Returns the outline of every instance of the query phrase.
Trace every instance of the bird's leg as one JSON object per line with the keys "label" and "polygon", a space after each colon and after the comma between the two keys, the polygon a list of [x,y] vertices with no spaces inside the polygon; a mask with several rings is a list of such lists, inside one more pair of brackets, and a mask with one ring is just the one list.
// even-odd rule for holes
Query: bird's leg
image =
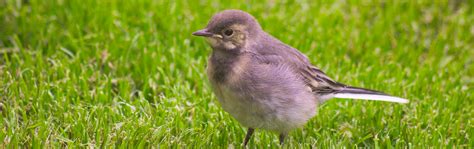
{"label": "bird's leg", "polygon": [[281,133],[279,136],[280,145],[283,146],[284,140],[287,134],[285,133]]}
{"label": "bird's leg", "polygon": [[248,128],[246,136],[244,142],[244,147],[246,147],[254,131],[254,129],[252,128]]}

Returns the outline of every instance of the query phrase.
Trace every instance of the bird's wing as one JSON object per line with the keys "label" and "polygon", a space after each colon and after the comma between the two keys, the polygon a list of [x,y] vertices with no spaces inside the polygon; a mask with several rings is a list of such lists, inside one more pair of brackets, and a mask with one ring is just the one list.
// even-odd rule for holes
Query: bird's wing
{"label": "bird's wing", "polygon": [[308,59],[301,53],[295,49],[293,49],[290,47],[281,47],[288,50],[283,50],[278,53],[271,52],[275,49],[257,53],[253,53],[258,56],[255,56],[260,62],[278,65],[279,64],[284,64],[292,67],[293,69],[300,77],[306,84],[315,94],[319,94],[322,96],[333,93],[337,91],[341,88],[346,86],[333,80],[327,76],[324,72],[310,64]]}
{"label": "bird's wing", "polygon": [[279,41],[274,38],[265,38],[266,41],[260,43],[273,43],[271,44],[266,44],[256,45],[254,48],[255,54],[261,62],[279,64],[283,63],[293,67],[294,71],[298,73],[307,85],[309,87],[317,94],[327,94],[332,93],[336,91],[344,85],[335,81],[330,78],[322,71],[316,67],[312,66],[310,62],[306,56],[296,49],[289,46]]}
{"label": "bird's wing", "polygon": [[279,64],[283,63],[293,67],[294,71],[298,73],[307,85],[307,86],[311,88],[314,93],[324,95],[336,92],[340,88],[346,86],[333,80],[327,76],[324,72],[317,68],[311,65],[311,64],[307,57],[298,50],[287,45],[279,41],[274,38],[264,38],[265,42],[259,42],[262,43],[273,43],[271,44],[262,44],[254,46],[255,55],[259,58],[261,62]]}
{"label": "bird's wing", "polygon": [[319,69],[315,67],[310,65],[306,65],[305,67],[301,68],[300,69],[300,74],[306,83],[312,90],[315,94],[320,94],[318,95],[323,96],[327,94],[332,94],[340,90],[345,87],[347,86],[345,85],[337,82],[328,77],[324,72]]}

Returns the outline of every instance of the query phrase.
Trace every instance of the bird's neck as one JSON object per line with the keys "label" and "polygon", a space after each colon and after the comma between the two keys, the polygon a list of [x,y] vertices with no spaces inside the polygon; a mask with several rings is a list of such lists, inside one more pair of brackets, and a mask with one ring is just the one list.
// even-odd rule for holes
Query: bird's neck
{"label": "bird's neck", "polygon": [[223,83],[231,72],[234,65],[238,63],[240,56],[241,58],[241,53],[237,52],[224,51],[220,50],[216,50],[214,49],[209,60],[210,64],[208,69],[211,70],[210,76],[212,81],[216,83]]}
{"label": "bird's neck", "polygon": [[212,54],[212,58],[220,60],[231,60],[236,58],[241,54],[240,50],[236,49],[231,50],[225,49],[221,49],[213,48]]}

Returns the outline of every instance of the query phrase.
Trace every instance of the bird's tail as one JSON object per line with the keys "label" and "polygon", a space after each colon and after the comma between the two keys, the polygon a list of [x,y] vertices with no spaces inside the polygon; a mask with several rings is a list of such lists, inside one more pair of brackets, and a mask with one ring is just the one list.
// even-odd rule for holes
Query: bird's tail
{"label": "bird's tail", "polygon": [[383,101],[393,102],[402,103],[406,103],[410,102],[406,99],[388,95],[384,93],[372,90],[361,88],[347,86],[339,90],[335,93],[333,97],[338,98],[358,99],[370,100]]}

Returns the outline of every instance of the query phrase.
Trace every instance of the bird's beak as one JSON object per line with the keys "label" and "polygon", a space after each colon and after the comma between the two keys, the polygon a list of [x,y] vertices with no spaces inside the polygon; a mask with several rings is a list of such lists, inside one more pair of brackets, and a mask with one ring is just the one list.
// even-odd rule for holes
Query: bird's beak
{"label": "bird's beak", "polygon": [[199,36],[210,37],[214,35],[206,30],[208,29],[202,29],[200,30],[199,30],[193,33],[192,34],[196,36]]}

